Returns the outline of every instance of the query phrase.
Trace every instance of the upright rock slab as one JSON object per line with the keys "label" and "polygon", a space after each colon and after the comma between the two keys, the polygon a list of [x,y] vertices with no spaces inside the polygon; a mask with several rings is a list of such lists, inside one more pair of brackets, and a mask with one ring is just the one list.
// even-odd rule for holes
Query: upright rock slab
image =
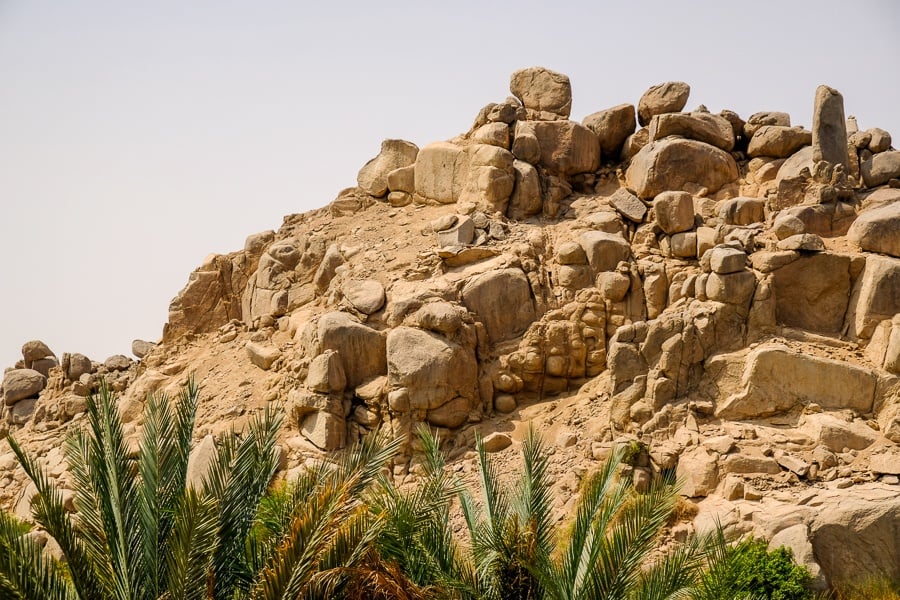
{"label": "upright rock slab", "polygon": [[812,142],[813,148],[813,160],[817,162],[823,160],[833,165],[841,165],[847,170],[849,162],[846,125],[842,95],[837,90],[821,84],[816,91],[813,118]]}
{"label": "upright rock slab", "polygon": [[636,127],[635,108],[630,104],[621,104],[609,109],[590,114],[582,120],[582,124],[593,132],[599,138],[601,156],[611,158],[618,157],[628,136],[634,133]]}

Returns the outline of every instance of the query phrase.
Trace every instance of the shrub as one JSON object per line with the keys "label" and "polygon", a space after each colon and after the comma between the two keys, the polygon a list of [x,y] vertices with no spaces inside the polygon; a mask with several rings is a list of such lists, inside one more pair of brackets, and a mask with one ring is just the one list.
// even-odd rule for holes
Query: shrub
{"label": "shrub", "polygon": [[700,588],[705,592],[697,596],[706,599],[740,597],[743,593],[762,600],[811,600],[814,596],[809,587],[812,578],[805,567],[794,562],[791,551],[784,547],[769,551],[765,540],[750,538],[726,549],[723,556],[703,575]]}

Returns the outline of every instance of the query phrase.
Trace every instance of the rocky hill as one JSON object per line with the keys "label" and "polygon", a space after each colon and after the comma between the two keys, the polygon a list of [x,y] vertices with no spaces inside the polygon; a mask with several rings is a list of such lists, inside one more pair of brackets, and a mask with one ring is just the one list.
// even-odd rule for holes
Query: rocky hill
{"label": "rocky hill", "polygon": [[[24,345],[23,360],[4,374],[0,426],[42,457],[53,476],[66,482],[61,440],[84,419],[85,397],[105,378],[119,393],[130,439],[138,440],[144,396],[159,389],[173,394],[191,373],[202,385],[194,466],[220,438],[271,401],[284,403],[290,419],[282,435],[282,474],[384,427],[409,441],[392,474],[413,484],[419,471],[412,431],[422,423],[437,429],[458,473],[472,473],[474,438],[480,433],[498,458],[513,465],[524,429],[533,422],[552,445],[561,517],[570,508],[582,477],[619,442],[639,448],[636,485],[655,471],[676,471],[700,513],[671,529],[675,539],[719,520],[734,533],[753,533],[787,546],[818,575],[820,583],[876,570],[900,578],[900,154],[882,129],[859,131],[839,92],[823,85],[815,91],[812,129],[792,126],[789,114],[769,111],[742,117],[730,110],[712,113],[703,106],[685,113],[691,88],[681,81],[652,86],[639,100],[590,114],[580,124],[569,119],[572,95],[569,77],[538,67],[512,74],[509,98],[480,109],[471,128],[456,138],[423,146],[392,139],[359,171],[358,184],[318,211],[286,216],[280,229],[250,235],[241,251],[207,257],[172,303],[161,341],[134,343],[136,361],[117,355],[100,364],[73,352],[58,357],[39,340]],[[0,445],[0,506],[27,517],[32,493],[5,442]]]}

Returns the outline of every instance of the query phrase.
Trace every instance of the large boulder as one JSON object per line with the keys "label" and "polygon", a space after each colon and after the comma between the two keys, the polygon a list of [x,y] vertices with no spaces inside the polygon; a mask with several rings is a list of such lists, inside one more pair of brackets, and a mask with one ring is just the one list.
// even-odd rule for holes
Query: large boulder
{"label": "large boulder", "polygon": [[414,179],[415,191],[419,196],[445,204],[457,202],[465,183],[468,169],[468,160],[464,147],[448,142],[437,142],[423,147],[419,152],[415,162]]}
{"label": "large boulder", "polygon": [[641,96],[638,106],[638,121],[641,126],[647,126],[653,117],[659,114],[680,112],[686,104],[690,93],[690,86],[683,82],[667,82],[652,86]]}
{"label": "large boulder", "polygon": [[850,296],[851,286],[851,261],[848,256],[826,253],[802,256],[773,272],[775,296],[776,317],[779,324],[824,333],[837,333],[841,331]]}
{"label": "large boulder", "polygon": [[388,174],[394,170],[412,165],[416,160],[419,149],[415,144],[404,140],[394,139],[387,139],[382,142],[380,153],[374,158],[367,162],[358,173],[357,182],[361,189],[372,196],[381,197],[388,193]]}
{"label": "large boulder", "polygon": [[679,136],[707,143],[728,152],[734,148],[735,140],[733,128],[728,120],[722,117],[708,113],[696,112],[691,114],[677,113],[661,114],[653,117],[649,126],[649,140],[654,141],[670,136]]}
{"label": "large boulder", "polygon": [[900,313],[900,259],[869,254],[866,258],[865,266],[854,287],[850,308],[847,312],[845,323],[850,335],[865,339],[870,338],[875,328],[881,321],[892,318],[895,314]]}
{"label": "large boulder", "polygon": [[599,140],[601,157],[615,158],[619,156],[626,139],[634,132],[636,127],[635,108],[630,104],[622,104],[608,109],[590,114],[583,119],[582,124],[593,132]]}
{"label": "large boulder", "polygon": [[435,333],[415,328],[401,326],[391,330],[387,337],[388,385],[394,389],[407,389],[410,411],[424,411],[437,409],[457,397],[467,398],[473,405],[477,395],[478,364],[472,347],[465,347]]}
{"label": "large boulder", "polygon": [[24,399],[36,396],[44,389],[47,379],[44,375],[37,371],[32,369],[13,369],[6,372],[4,376],[2,386],[5,405],[10,406]]}
{"label": "large boulder", "polygon": [[474,144],[465,148],[468,162],[466,178],[458,200],[473,203],[481,209],[505,213],[507,209],[507,203],[515,185],[514,155],[504,148],[487,144]]}
{"label": "large boulder", "polygon": [[760,128],[764,126],[777,126],[790,127],[791,123],[790,116],[788,113],[773,111],[762,111],[753,114],[748,118],[743,127],[743,134],[746,139],[751,139]]}
{"label": "large boulder", "polygon": [[667,191],[661,193],[654,198],[653,205],[657,223],[662,230],[669,235],[690,230],[694,228],[694,214],[693,199],[690,193],[681,191]]}
{"label": "large boulder", "polygon": [[860,170],[863,180],[867,187],[874,187],[886,183],[891,179],[900,178],[900,151],[889,151],[877,154],[865,161],[860,166]]}
{"label": "large boulder", "polygon": [[515,160],[513,164],[515,184],[508,203],[507,214],[510,218],[521,219],[541,213],[543,206],[543,199],[539,175],[536,168],[528,162]]}
{"label": "large boulder", "polygon": [[852,494],[844,493],[818,505],[810,524],[810,538],[816,559],[832,584],[862,580],[867,576],[897,580],[900,576],[900,496],[883,488],[854,486]]}
{"label": "large boulder", "polygon": [[621,235],[598,231],[588,231],[580,236],[578,240],[586,255],[592,270],[596,274],[615,270],[619,262],[628,260],[631,256],[631,248],[629,244]]}
{"label": "large boulder", "polygon": [[763,157],[786,158],[791,156],[801,148],[810,145],[812,141],[812,133],[800,127],[787,127],[772,125],[770,126],[763,126],[759,128],[749,142],[747,153],[752,157]]}
{"label": "large boulder", "polygon": [[750,352],[746,357],[740,390],[719,403],[715,413],[718,417],[732,420],[768,416],[792,410],[796,407],[814,403],[825,409],[852,409],[868,414],[872,409],[877,381],[875,373],[868,369],[836,360],[802,354],[780,344],[765,344]]}
{"label": "large boulder", "polygon": [[510,79],[510,92],[521,101],[525,108],[537,111],[547,111],[568,118],[571,112],[572,94],[570,80],[566,75],[541,67],[530,67],[513,72]]}
{"label": "large boulder", "polygon": [[627,186],[643,199],[651,198],[664,191],[673,190],[683,190],[689,185],[706,188],[709,193],[714,193],[726,184],[736,180],[740,174],[737,165],[730,154],[706,143],[680,138],[669,138],[648,143],[633,157],[626,173]]}
{"label": "large boulder", "polygon": [[847,234],[849,239],[859,246],[864,251],[875,252],[900,258],[900,202],[895,202],[884,206],[863,212],[858,217],[850,227]]}
{"label": "large boulder", "polygon": [[47,344],[39,340],[31,340],[22,345],[22,351],[23,358],[27,366],[28,366],[35,361],[48,357],[56,356],[54,354]]}
{"label": "large boulder", "polygon": [[[514,155],[516,151],[516,142],[523,138],[537,140],[537,163],[551,171],[565,176],[593,172],[598,168],[600,160],[600,147],[597,137],[590,129],[571,121],[529,121],[518,123],[516,127],[516,141],[514,145]],[[517,158],[528,160],[527,156],[517,156]]]}
{"label": "large boulder", "polygon": [[370,315],[375,313],[383,307],[385,302],[385,293],[384,286],[378,281],[370,279],[364,280],[350,280],[344,283],[342,287],[342,292],[347,301],[358,311],[363,314]]}
{"label": "large boulder", "polygon": [[527,278],[521,270],[516,268],[507,268],[478,275],[467,282],[462,291],[462,302],[484,325],[490,341],[494,343],[513,338],[523,333],[536,317],[531,288]]}
{"label": "large boulder", "polygon": [[331,312],[323,315],[315,322],[310,323],[303,332],[301,342],[308,356],[315,357],[327,350],[335,350],[340,355],[347,377],[348,386],[355,387],[372,378],[387,373],[387,364],[385,350],[385,338],[378,332],[364,325],[348,313],[340,312]]}

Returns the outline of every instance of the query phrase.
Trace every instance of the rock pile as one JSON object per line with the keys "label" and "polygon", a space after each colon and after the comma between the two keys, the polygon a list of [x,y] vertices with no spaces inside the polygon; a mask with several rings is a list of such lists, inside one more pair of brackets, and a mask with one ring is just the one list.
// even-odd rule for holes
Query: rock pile
{"label": "rock pile", "polygon": [[[639,470],[674,470],[684,477],[683,494],[747,511],[734,528],[782,538],[828,578],[842,575],[828,523],[848,521],[836,499],[846,488],[866,486],[900,504],[900,154],[882,129],[859,130],[854,118],[845,119],[842,95],[823,85],[814,93],[812,129],[795,126],[785,112],[761,111],[744,119],[729,109],[714,114],[702,106],[685,112],[691,88],[681,81],[652,86],[635,104],[620,104],[571,121],[572,85],[567,76],[535,66],[512,74],[509,98],[480,109],[470,130],[451,140],[423,145],[389,139],[358,174],[357,187],[345,190],[324,210],[286,217],[281,229],[250,235],[241,251],[208,257],[173,301],[161,344],[135,344],[138,366],[116,356],[99,365],[73,353],[56,364],[49,349],[37,342],[23,350],[24,362],[3,379],[8,427],[56,429],[71,417],[68,401],[91,391],[104,374],[121,391],[131,433],[139,431],[141,397],[150,390],[174,390],[188,372],[195,372],[211,390],[237,399],[201,407],[202,437],[222,434],[222,421],[239,421],[271,400],[285,401],[291,418],[283,441],[287,470],[319,452],[337,450],[381,427],[408,440],[393,474],[414,479],[418,469],[413,432],[421,423],[437,429],[449,452],[465,465],[476,432],[488,434],[504,425],[539,418],[552,430],[565,421],[555,461],[575,461],[582,473],[615,443],[639,440],[649,451]],[[755,514],[767,494],[777,490],[791,507],[804,503],[802,489],[815,489],[836,512],[769,530]],[[519,435],[496,431],[490,449],[501,454]],[[47,401],[46,417],[14,407]],[[802,524],[802,536],[786,533]]]}

